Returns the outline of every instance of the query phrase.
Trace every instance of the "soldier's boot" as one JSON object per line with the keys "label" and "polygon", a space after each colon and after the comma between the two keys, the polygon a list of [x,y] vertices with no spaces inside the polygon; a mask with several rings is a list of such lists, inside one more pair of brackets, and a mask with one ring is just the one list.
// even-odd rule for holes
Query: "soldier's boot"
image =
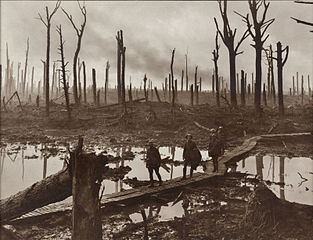
{"label": "soldier's boot", "polygon": [[190,178],[192,178],[193,174],[193,168],[191,166],[190,171]]}

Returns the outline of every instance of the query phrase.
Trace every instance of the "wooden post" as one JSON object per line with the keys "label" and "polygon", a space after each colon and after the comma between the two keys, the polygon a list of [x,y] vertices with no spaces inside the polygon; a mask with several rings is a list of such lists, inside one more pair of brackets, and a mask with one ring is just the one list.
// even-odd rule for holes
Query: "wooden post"
{"label": "wooden post", "polygon": [[190,105],[193,106],[193,84],[191,84],[190,89]]}
{"label": "wooden post", "polygon": [[293,89],[289,88],[289,95],[292,96],[292,90]]}
{"label": "wooden post", "polygon": [[[243,70],[241,70],[241,92],[240,90],[241,94],[241,105],[244,106],[246,105],[245,96],[245,88],[244,75],[245,75]],[[239,87],[239,84],[238,85]]]}
{"label": "wooden post", "polygon": [[143,220],[144,226],[144,235],[143,240],[147,240],[149,239],[148,234],[147,222],[147,218],[145,212],[144,208],[143,210],[142,208],[141,212]]}
{"label": "wooden post", "polygon": [[94,104],[97,105],[97,96],[96,81],[96,71],[93,67],[92,69],[92,78],[93,86],[92,84],[93,90],[93,96]]}

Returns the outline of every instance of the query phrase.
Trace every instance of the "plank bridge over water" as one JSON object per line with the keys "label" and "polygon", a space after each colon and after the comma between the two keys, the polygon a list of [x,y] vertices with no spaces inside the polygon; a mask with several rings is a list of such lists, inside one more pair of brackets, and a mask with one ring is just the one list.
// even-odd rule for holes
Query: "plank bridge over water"
{"label": "plank bridge over water", "polygon": [[[231,151],[224,154],[219,160],[219,169],[217,173],[208,172],[200,173],[195,173],[192,178],[188,178],[182,181],[180,177],[165,181],[164,181],[162,185],[153,187],[144,186],[131,189],[116,193],[104,195],[101,200],[101,205],[104,206],[111,204],[121,204],[125,202],[134,201],[162,192],[170,191],[179,188],[195,183],[203,181],[218,175],[223,175],[227,170],[226,166],[226,162],[239,160],[256,146],[258,140],[262,138],[281,137],[306,136],[310,136],[310,133],[301,133],[297,134],[271,134],[253,137],[248,139],[244,141],[242,145],[235,148]],[[65,211],[70,211],[72,208],[72,203],[68,199],[61,202],[54,203],[41,208],[39,208],[29,213],[25,214],[18,219],[33,217],[48,214]]]}

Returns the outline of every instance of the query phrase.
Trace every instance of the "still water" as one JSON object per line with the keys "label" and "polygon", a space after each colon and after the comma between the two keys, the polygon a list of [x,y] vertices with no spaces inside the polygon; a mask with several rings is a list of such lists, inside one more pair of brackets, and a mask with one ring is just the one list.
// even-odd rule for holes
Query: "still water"
{"label": "still water", "polygon": [[[35,183],[50,175],[59,172],[64,166],[64,159],[69,157],[65,146],[61,146],[45,144],[36,145],[10,144],[0,148],[0,198],[3,199],[20,191],[25,189]],[[132,170],[124,178],[132,178],[136,177],[139,180],[149,180],[149,175],[144,162],[146,149],[133,147],[119,148],[107,149],[109,148],[102,148],[98,146],[94,147],[87,146],[88,150],[94,150],[97,154],[106,150],[108,154],[115,156],[121,156],[121,160],[115,163],[107,164],[111,168],[115,168],[121,166],[129,166]],[[182,165],[166,164],[165,168],[161,166],[160,171],[163,180],[168,180],[177,177],[182,176]],[[177,161],[182,161],[182,157],[183,149],[179,147],[159,147],[162,159],[168,157]],[[105,187],[104,194],[108,194],[131,188],[121,180],[115,182],[106,179],[103,183]],[[208,160],[208,154],[206,150],[201,152],[203,160]],[[196,172],[203,172],[202,167],[198,167]],[[130,153],[134,156],[130,158],[124,157]]]}
{"label": "still water", "polygon": [[280,157],[268,155],[264,156],[260,155],[251,156],[238,162],[236,168],[231,170],[252,174],[265,181],[267,185],[277,197],[291,202],[295,202],[308,205],[313,205],[313,159],[302,157],[295,157],[291,158],[280,156]]}

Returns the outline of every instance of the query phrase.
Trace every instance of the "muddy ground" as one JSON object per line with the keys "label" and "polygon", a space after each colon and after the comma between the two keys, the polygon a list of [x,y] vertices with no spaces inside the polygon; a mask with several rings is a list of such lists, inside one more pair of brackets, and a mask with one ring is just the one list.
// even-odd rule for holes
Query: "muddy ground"
{"label": "muddy ground", "polygon": [[[225,130],[228,151],[239,145],[247,138],[257,135],[272,133],[313,132],[313,110],[310,104],[286,109],[285,118],[278,118],[277,108],[268,107],[263,109],[263,113],[259,118],[251,105],[245,108],[232,109],[225,105],[220,108],[207,104],[191,107],[184,105],[176,106],[174,119],[169,103],[143,102],[138,102],[128,106],[126,116],[122,108],[117,106],[96,108],[88,105],[77,108],[73,107],[72,120],[68,121],[62,105],[54,105],[49,118],[45,117],[44,108],[38,108],[34,106],[25,106],[23,112],[17,108],[10,108],[8,113],[1,112],[1,144],[17,142],[26,143],[58,142],[63,144],[76,142],[79,135],[83,135],[85,144],[90,145],[96,144],[106,146],[144,146],[151,137],[161,146],[183,146],[185,134],[190,132],[201,149],[206,149],[208,145],[209,135],[206,131],[196,126],[194,120],[208,128],[215,128],[222,125]],[[182,200],[187,207],[184,215],[168,221],[160,221],[157,216],[148,218],[148,231],[149,239],[305,239],[312,239],[312,207],[296,204],[282,203],[269,193],[269,199],[282,209],[290,209],[282,215],[271,211],[265,217],[258,210],[261,205],[256,207],[254,202],[262,202],[256,194],[255,188],[258,181],[253,179],[247,180],[247,176],[240,174],[228,174],[179,191],[168,193],[155,199],[148,198],[139,205],[134,204],[127,206],[112,206],[103,210],[103,239],[143,239],[144,233],[144,225],[142,221],[135,223],[131,222],[128,214],[132,211],[140,213],[140,209],[146,207],[154,209],[158,209],[162,200],[164,205],[175,200],[182,190],[185,194]],[[70,212],[41,219],[34,219],[29,222],[25,221],[16,222],[7,227],[22,239],[70,239],[70,229],[71,223]],[[275,141],[275,144],[269,144],[259,143],[255,151],[269,152],[286,155],[304,156],[313,157],[312,142],[299,143]],[[269,204],[265,200],[264,209],[273,209]],[[114,213],[110,210],[118,207],[119,211]],[[246,186],[242,187],[242,182],[246,182]],[[275,220],[271,217],[271,213],[275,215]],[[260,218],[251,219],[252,215]]]}
{"label": "muddy ground", "polygon": [[[232,173],[224,176],[215,177],[209,180],[169,192],[143,199],[139,203],[128,203],[124,205],[111,205],[102,210],[102,217],[103,239],[126,239],[130,240],[143,239],[146,233],[150,239],[165,239],[170,240],[191,239],[196,240],[203,239],[312,239],[313,228],[312,217],[313,207],[283,202],[277,199],[273,193],[261,184],[254,178],[248,178],[243,174]],[[9,229],[20,239],[71,239],[71,216],[70,212],[48,215],[26,220],[19,220],[12,222],[10,226],[4,226]],[[183,212],[178,216],[173,215],[171,219],[165,220],[160,217],[163,206],[172,206],[176,199],[183,207]],[[140,214],[141,209],[146,209],[147,221],[147,232],[145,233],[145,224]],[[138,214],[138,221],[134,222],[131,218],[133,214]]]}

